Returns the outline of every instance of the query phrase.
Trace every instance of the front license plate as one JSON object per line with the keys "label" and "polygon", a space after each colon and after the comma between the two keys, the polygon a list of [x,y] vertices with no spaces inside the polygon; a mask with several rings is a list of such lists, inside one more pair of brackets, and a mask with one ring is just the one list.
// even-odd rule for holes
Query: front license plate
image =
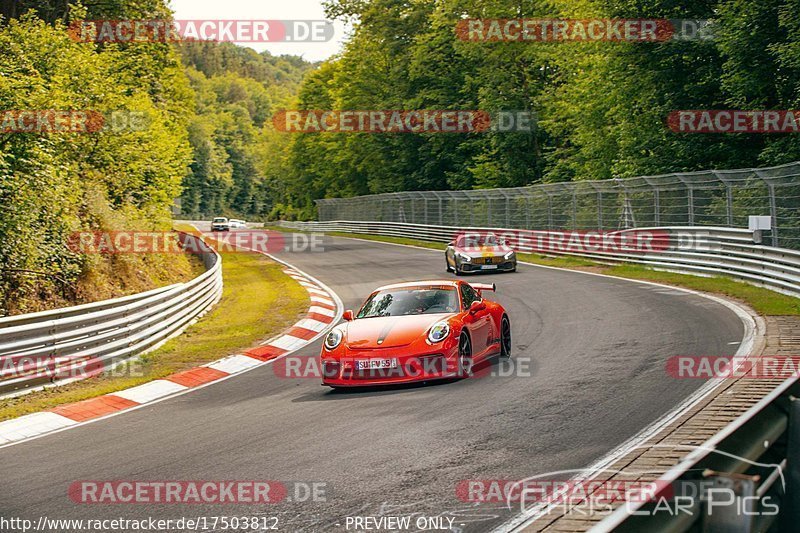
{"label": "front license plate", "polygon": [[395,357],[390,359],[381,359],[359,360],[355,361],[356,369],[359,370],[368,370],[385,369],[396,368],[398,365],[398,361]]}
{"label": "front license plate", "polygon": [[498,267],[498,265],[481,265],[481,269],[488,270],[493,269],[497,269]]}

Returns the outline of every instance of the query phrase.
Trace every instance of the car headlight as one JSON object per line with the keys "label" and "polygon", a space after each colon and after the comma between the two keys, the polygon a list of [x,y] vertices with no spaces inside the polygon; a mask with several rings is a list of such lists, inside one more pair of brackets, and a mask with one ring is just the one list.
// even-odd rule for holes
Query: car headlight
{"label": "car headlight", "polygon": [[461,253],[459,253],[458,256],[462,261],[463,262],[471,262],[471,257],[465,254]]}
{"label": "car headlight", "polygon": [[337,328],[330,331],[326,336],[324,342],[325,349],[332,350],[339,346],[343,338],[343,334],[342,330]]}
{"label": "car headlight", "polygon": [[449,324],[445,321],[440,321],[433,325],[429,331],[428,335],[428,339],[431,343],[435,343],[440,342],[448,336],[450,332],[450,328]]}
{"label": "car headlight", "polygon": [[511,259],[514,255],[516,253],[512,250],[505,254],[504,259],[507,260]]}

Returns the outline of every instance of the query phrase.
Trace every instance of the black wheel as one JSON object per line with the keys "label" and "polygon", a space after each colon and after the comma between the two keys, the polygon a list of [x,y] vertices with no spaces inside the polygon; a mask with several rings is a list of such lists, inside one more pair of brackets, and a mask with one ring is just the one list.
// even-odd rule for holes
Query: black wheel
{"label": "black wheel", "polygon": [[505,316],[503,316],[501,322],[501,333],[500,337],[501,351],[501,357],[505,358],[509,358],[511,355],[512,344],[511,339],[511,332],[510,323],[509,319]]}
{"label": "black wheel", "polygon": [[463,273],[459,267],[457,261],[454,260],[454,272],[456,276],[461,276]]}
{"label": "black wheel", "polygon": [[459,366],[458,371],[460,377],[468,377],[472,375],[472,363],[473,365],[471,342],[469,337],[466,333],[462,333],[459,342],[459,359],[458,364]]}

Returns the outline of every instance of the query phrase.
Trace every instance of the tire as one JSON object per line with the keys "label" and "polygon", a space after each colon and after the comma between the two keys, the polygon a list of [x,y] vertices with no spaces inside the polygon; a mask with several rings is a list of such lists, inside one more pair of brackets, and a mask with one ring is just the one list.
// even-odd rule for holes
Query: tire
{"label": "tire", "polygon": [[512,344],[510,322],[507,316],[504,315],[501,320],[500,335],[501,352],[500,353],[501,358],[510,358],[511,356]]}
{"label": "tire", "polygon": [[446,261],[446,271],[451,273],[452,269],[449,264],[449,262],[446,255],[445,259]]}
{"label": "tire", "polygon": [[463,275],[463,271],[461,271],[458,265],[457,261],[454,261],[454,272],[456,276],[459,276]]}
{"label": "tire", "polygon": [[468,377],[472,376],[472,366],[473,362],[472,357],[472,352],[471,341],[469,336],[465,333],[463,331],[459,339],[458,356],[458,371],[459,377]]}

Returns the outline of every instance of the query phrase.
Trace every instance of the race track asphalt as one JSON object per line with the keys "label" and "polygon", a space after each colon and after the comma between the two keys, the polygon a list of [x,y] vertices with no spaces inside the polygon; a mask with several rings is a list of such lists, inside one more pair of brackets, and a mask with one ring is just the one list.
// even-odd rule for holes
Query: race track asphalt
{"label": "race track asphalt", "polygon": [[[346,531],[346,516],[442,516],[454,518],[454,526],[465,531],[488,531],[513,513],[497,505],[472,506],[457,499],[455,489],[460,481],[474,479],[517,479],[548,472],[583,468],[676,406],[703,383],[695,380],[676,380],[665,375],[665,360],[674,355],[733,355],[744,332],[740,319],[727,307],[687,292],[580,273],[521,265],[517,273],[469,278],[498,284],[495,299],[507,307],[512,321],[514,358],[530,366],[506,377],[496,376],[420,386],[350,392],[331,391],[314,379],[287,379],[276,376],[271,365],[141,409],[0,450],[0,516],[31,518],[158,518],[277,515],[279,531]],[[285,501],[271,505],[77,505],[67,496],[67,488],[76,480],[269,480],[326,483],[327,502]],[[444,253],[352,239],[325,237],[324,252],[282,253],[277,256],[315,277],[337,292],[347,308],[355,308],[374,287],[391,282],[453,277],[444,271]],[[299,351],[300,355],[317,356],[319,341]]]}

